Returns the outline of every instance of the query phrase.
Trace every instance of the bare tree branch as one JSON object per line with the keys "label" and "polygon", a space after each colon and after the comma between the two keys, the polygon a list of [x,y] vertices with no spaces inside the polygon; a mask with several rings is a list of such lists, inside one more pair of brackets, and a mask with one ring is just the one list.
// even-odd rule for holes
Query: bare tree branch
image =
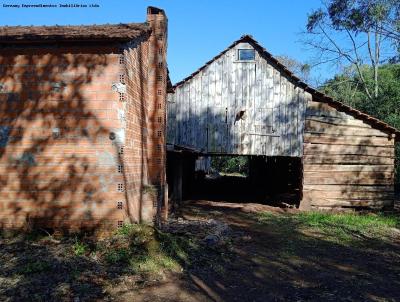
{"label": "bare tree branch", "polygon": [[373,55],[372,56],[371,42],[370,31],[367,32],[368,49],[369,55],[373,66],[375,65],[375,61]]}
{"label": "bare tree branch", "polygon": [[363,87],[368,97],[368,98],[372,100],[373,98],[369,90],[365,79],[361,69],[360,63],[361,61],[358,52],[357,48],[356,43],[353,36],[351,34],[347,28],[346,31],[351,40],[353,47],[354,52],[356,57],[356,61],[354,64],[356,67],[358,73],[363,85]]}
{"label": "bare tree branch", "polygon": [[336,49],[338,53],[343,55],[343,56],[349,60],[349,62],[353,63],[354,65],[354,59],[347,53],[343,52],[341,48],[338,45],[327,33],[322,27],[320,24],[319,27],[321,31],[328,40]]}

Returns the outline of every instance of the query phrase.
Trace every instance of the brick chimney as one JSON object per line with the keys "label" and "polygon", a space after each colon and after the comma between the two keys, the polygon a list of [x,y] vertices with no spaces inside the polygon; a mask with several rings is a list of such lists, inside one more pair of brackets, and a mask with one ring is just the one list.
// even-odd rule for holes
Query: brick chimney
{"label": "brick chimney", "polygon": [[149,73],[148,77],[149,97],[148,103],[150,108],[148,113],[149,121],[148,127],[150,130],[148,140],[149,177],[152,184],[158,188],[157,205],[157,218],[160,218],[161,213],[166,214],[167,205],[166,190],[165,186],[166,182],[166,121],[167,73],[166,50],[167,52],[167,18],[164,10],[154,7],[148,7],[147,12],[147,21],[152,28],[152,32],[149,41]]}

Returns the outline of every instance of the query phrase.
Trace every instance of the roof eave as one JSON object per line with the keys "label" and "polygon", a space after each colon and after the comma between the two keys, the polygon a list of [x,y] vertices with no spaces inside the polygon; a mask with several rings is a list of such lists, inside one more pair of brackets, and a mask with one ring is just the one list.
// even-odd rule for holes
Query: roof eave
{"label": "roof eave", "polygon": [[93,42],[98,42],[102,43],[111,42],[127,42],[143,37],[147,38],[146,37],[146,35],[140,35],[136,37],[124,38],[90,38],[92,37],[84,38],[66,38],[68,39],[63,38],[53,39],[40,39],[18,40],[0,40],[0,45],[21,45],[38,44],[42,44],[65,43],[70,43]]}
{"label": "roof eave", "polygon": [[[8,33],[15,28],[19,29],[21,27],[3,27],[7,30],[1,31],[0,38],[0,45],[32,44],[49,43],[56,43],[63,42],[67,43],[82,42],[126,42],[141,38],[147,38],[151,35],[152,29],[146,22],[144,23],[135,23],[104,25],[82,25],[72,26],[68,25],[64,26],[37,26],[32,28],[43,28],[43,30],[49,32],[40,34],[36,32],[30,33],[28,31],[24,33]],[[52,28],[56,28],[59,32],[62,28],[66,33],[51,33]],[[76,33],[76,28],[80,27],[82,32]],[[96,31],[91,34],[90,30]],[[88,30],[85,34],[86,27]],[[110,32],[107,31],[108,28]]]}
{"label": "roof eave", "polygon": [[250,35],[245,35],[234,42],[224,50],[190,75],[171,87],[168,92],[173,93],[176,88],[192,78],[199,73],[209,65],[238,44],[244,42],[250,43],[262,55],[273,62],[276,65],[289,77],[299,86],[321,101],[340,107],[345,111],[357,116],[371,124],[377,128],[394,136],[396,142],[400,142],[400,131],[384,122],[342,103],[311,87],[295,75],[289,70],[285,66],[263,47]]}

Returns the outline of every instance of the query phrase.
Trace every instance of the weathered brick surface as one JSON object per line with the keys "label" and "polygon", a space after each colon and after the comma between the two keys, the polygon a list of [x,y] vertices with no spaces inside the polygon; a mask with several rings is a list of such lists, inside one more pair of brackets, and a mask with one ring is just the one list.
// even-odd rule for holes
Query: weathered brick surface
{"label": "weathered brick surface", "polygon": [[[166,28],[166,19],[164,14],[149,14],[148,20],[155,30],[148,40],[139,40],[124,44],[93,45],[73,44],[60,46],[52,45],[10,46],[1,50],[0,59],[0,227],[27,227],[36,225],[60,228],[114,228],[122,221],[152,221],[155,217],[165,181],[165,161],[164,140],[165,124],[157,118],[165,116],[165,101],[166,81],[156,82],[157,75],[166,76],[165,50]],[[113,85],[123,82],[127,90],[122,95],[112,89]],[[118,202],[122,202],[122,209],[118,208]],[[161,138],[156,134],[162,130]]]}
{"label": "weathered brick surface", "polygon": [[148,123],[149,127],[148,139],[149,161],[148,166],[151,182],[159,188],[158,193],[159,201],[157,204],[157,212],[159,216],[168,206],[164,197],[166,180],[165,168],[166,164],[165,136],[166,134],[166,101],[167,79],[167,65],[166,60],[167,38],[167,26],[168,21],[164,13],[148,14],[148,20],[153,30],[149,40],[149,51],[153,54],[150,58],[149,67],[149,84],[151,87],[149,90],[149,119]]}

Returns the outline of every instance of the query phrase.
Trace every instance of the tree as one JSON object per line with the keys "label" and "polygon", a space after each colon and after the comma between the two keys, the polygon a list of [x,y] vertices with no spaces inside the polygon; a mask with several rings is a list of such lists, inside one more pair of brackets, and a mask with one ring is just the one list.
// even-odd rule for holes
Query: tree
{"label": "tree", "polygon": [[311,68],[309,64],[305,63],[301,63],[301,62],[286,55],[280,55],[282,56],[277,56],[277,59],[286,67],[303,81],[307,83],[308,82],[310,81],[310,74]]}
{"label": "tree", "polygon": [[225,156],[216,156],[211,158],[211,167],[215,170],[219,172],[230,173],[239,173],[245,175],[249,174],[248,173],[249,161],[248,157],[244,156],[237,156],[233,157]]}
{"label": "tree", "polygon": [[[369,100],[377,99],[379,95],[379,66],[394,57],[400,44],[400,2],[396,0],[328,0],[325,7],[312,12],[308,17],[307,28],[308,35],[304,42],[318,52],[317,57],[319,64],[328,63],[340,63],[345,62],[354,68],[358,75],[361,86]],[[373,78],[372,88],[367,81],[365,73],[367,69],[363,65],[372,66]]]}
{"label": "tree", "polygon": [[[337,75],[331,79],[326,81],[319,89],[325,93],[349,105],[378,118],[399,129],[400,129],[400,64],[384,64],[379,67],[379,72],[380,76],[379,81],[380,93],[377,99],[369,100],[365,94],[365,90],[361,88],[361,80],[357,72],[348,69],[343,73]],[[372,67],[362,66],[362,71],[366,82],[369,87],[373,86],[374,71]]]}
{"label": "tree", "polygon": [[[368,101],[372,101],[368,99],[362,86],[362,82],[354,66],[348,66],[350,67],[343,68],[341,72],[333,77],[332,79],[327,80],[324,84],[319,86],[319,89],[328,95],[349,105],[353,107],[360,106],[360,103]],[[361,69],[363,73],[367,72],[366,70],[371,68],[367,66],[362,66]],[[371,80],[368,76],[365,80],[369,83],[371,83]]]}

